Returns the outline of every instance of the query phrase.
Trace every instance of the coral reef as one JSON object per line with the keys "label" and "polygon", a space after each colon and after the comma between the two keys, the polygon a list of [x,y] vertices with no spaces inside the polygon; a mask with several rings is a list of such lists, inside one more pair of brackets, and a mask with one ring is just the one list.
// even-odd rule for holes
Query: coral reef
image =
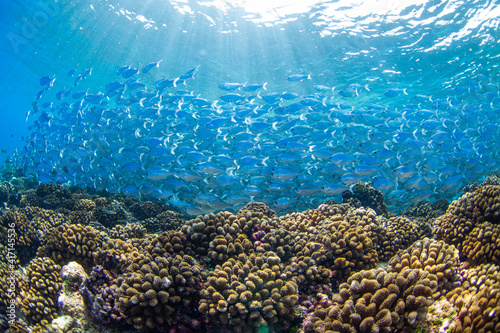
{"label": "coral reef", "polygon": [[462,260],[467,260],[470,264],[475,265],[486,263],[493,263],[500,266],[500,224],[493,224],[489,222],[485,222],[475,226],[469,234],[465,238],[463,242],[461,254]]}
{"label": "coral reef", "polygon": [[400,272],[389,272],[380,268],[356,273],[349,277],[346,283],[341,284],[339,293],[333,296],[333,304],[327,308],[322,308],[315,311],[304,327],[304,332],[324,332],[331,331],[342,332],[393,332],[400,329],[414,327],[425,319],[428,308],[433,302],[432,294],[436,292],[438,286],[437,277],[427,271],[420,269],[405,269]]}
{"label": "coral reef", "polygon": [[379,215],[388,217],[388,213],[387,206],[384,202],[383,194],[378,190],[372,187],[370,183],[359,182],[352,188],[352,192],[350,191],[344,191],[342,194],[343,203],[347,203],[351,204],[355,207],[362,207],[371,208]]}
{"label": "coral reef", "polygon": [[265,217],[269,219],[273,218],[277,216],[276,212],[275,212],[262,202],[250,202],[244,206],[240,209],[240,213],[247,211],[257,212],[261,212]]}
{"label": "coral reef", "polygon": [[56,309],[58,293],[62,285],[62,280],[60,274],[61,267],[48,257],[38,257],[31,261],[27,269],[27,274],[28,288],[22,291],[22,308],[23,312],[29,319],[31,323],[40,324],[47,324],[56,317],[57,311]]}
{"label": "coral reef", "polygon": [[450,205],[444,215],[435,220],[434,225],[434,233],[436,237],[456,246],[461,251],[463,247],[462,244],[471,231],[479,224],[483,222],[490,222],[494,224],[500,223],[500,186],[494,185],[487,185],[479,188],[473,192],[466,193],[461,197]]}
{"label": "coral reef", "polygon": [[116,277],[106,270],[101,266],[94,266],[90,274],[82,283],[80,291],[84,299],[90,317],[94,320],[108,326],[118,325],[125,323],[126,316],[116,308],[115,295],[117,291]]}
{"label": "coral reef", "polygon": [[34,206],[42,208],[55,210],[61,208],[71,209],[74,205],[72,195],[70,190],[59,185],[55,186],[52,182],[47,184],[41,184],[34,190],[30,190],[24,195],[20,201],[20,206],[23,207],[30,206]]}
{"label": "coral reef", "polygon": [[445,296],[453,306],[457,315],[449,325],[453,332],[500,332],[500,298],[500,273],[499,271],[500,267],[494,264],[482,264],[476,267],[464,270],[463,275],[463,280],[460,287],[454,289]]}
{"label": "coral reef", "polygon": [[379,260],[385,262],[387,261],[400,250],[405,249],[420,238],[420,231],[418,225],[406,217],[392,217],[389,219],[382,219],[380,237],[381,241],[379,251],[378,249]]}
{"label": "coral reef", "polygon": [[[317,208],[279,216],[263,203],[250,203],[235,214],[229,212],[201,215],[186,221],[183,216],[158,203],[119,196],[99,197],[53,185],[42,185],[21,195],[21,208],[11,207],[0,218],[0,330],[26,332],[111,331],[115,329],[148,332],[216,332],[294,331],[300,327],[305,332],[385,332],[417,330],[463,332],[500,330],[499,262],[500,258],[500,185],[483,185],[453,202],[442,216],[437,213],[448,206],[447,202],[422,203],[407,211],[405,216],[389,216],[365,206],[384,203],[366,184],[358,184],[348,204],[323,203]],[[23,311],[24,315],[9,324],[7,315],[10,301]],[[15,231],[16,253],[8,250],[7,232]]]}
{"label": "coral reef", "polygon": [[229,325],[234,332],[252,332],[261,327],[275,327],[280,330],[288,328],[288,324],[295,316],[294,307],[298,300],[298,286],[285,272],[285,266],[280,262],[280,258],[272,252],[247,255],[240,254],[237,259],[231,258],[221,265],[217,265],[214,271],[210,272],[199,307],[200,312],[216,319],[224,325]]}
{"label": "coral reef", "polygon": [[[14,248],[21,263],[26,263],[33,257],[34,257],[40,242],[36,230],[26,215],[20,212],[16,212],[8,211],[0,217],[0,243],[6,245],[11,241],[15,240]],[[9,234],[13,232],[13,236]]]}
{"label": "coral reef", "polygon": [[126,322],[140,330],[157,329],[166,331],[168,327],[175,326],[177,318],[182,317],[183,314],[196,316],[194,310],[200,297],[201,283],[204,279],[204,271],[193,257],[177,255],[165,258],[159,256],[152,260],[145,258],[140,262],[138,270],[133,266],[128,267],[130,271],[117,278],[117,289],[115,295],[116,308],[127,316]]}
{"label": "coral reef", "polygon": [[37,253],[37,257],[49,257],[57,263],[64,265],[71,261],[75,261],[87,268],[91,267],[97,253],[97,249],[102,247],[103,241],[102,235],[93,228],[89,226],[83,226],[79,224],[64,224],[47,234]]}
{"label": "coral reef", "polygon": [[146,228],[149,233],[154,233],[166,231],[171,230],[175,230],[179,228],[183,225],[185,221],[179,213],[169,210],[167,210],[160,213],[154,217],[144,219],[141,223]]}
{"label": "coral reef", "polygon": [[434,298],[438,298],[443,293],[445,293],[455,287],[460,283],[459,266],[460,267],[458,250],[453,245],[449,245],[442,241],[437,241],[425,238],[414,243],[409,247],[400,251],[388,261],[389,266],[387,270],[390,272],[394,271],[399,273],[405,269],[422,269],[437,276],[438,282],[438,291]]}

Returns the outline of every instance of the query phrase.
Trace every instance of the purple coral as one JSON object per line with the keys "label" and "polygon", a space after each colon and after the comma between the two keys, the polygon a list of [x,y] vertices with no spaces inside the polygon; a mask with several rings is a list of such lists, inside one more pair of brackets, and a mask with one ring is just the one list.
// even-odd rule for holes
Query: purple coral
{"label": "purple coral", "polygon": [[126,317],[123,313],[116,308],[114,294],[117,288],[116,284],[116,280],[112,273],[99,266],[94,266],[89,277],[84,281],[80,290],[81,293],[84,298],[86,306],[91,317],[97,321],[106,325],[112,326],[110,325],[124,324]]}

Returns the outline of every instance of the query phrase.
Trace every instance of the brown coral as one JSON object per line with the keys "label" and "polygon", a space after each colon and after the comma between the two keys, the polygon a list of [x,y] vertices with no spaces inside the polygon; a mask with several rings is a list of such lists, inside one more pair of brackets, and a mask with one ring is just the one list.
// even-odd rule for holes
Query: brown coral
{"label": "brown coral", "polygon": [[310,321],[305,324],[304,332],[325,332],[329,331],[346,332],[391,332],[404,327],[413,327],[425,318],[428,306],[433,303],[432,294],[437,290],[437,277],[429,272],[419,269],[406,269],[399,273],[395,272],[388,272],[382,269],[373,269],[359,272],[352,275],[345,283],[341,284],[339,293],[334,296],[333,300],[334,304],[325,309],[321,308],[314,312]]}
{"label": "brown coral", "polygon": [[438,293],[433,296],[437,299],[442,293],[445,293],[455,287],[459,281],[459,256],[458,251],[453,245],[449,245],[442,241],[438,241],[425,238],[414,243],[406,249],[401,251],[389,260],[389,264],[388,271],[394,271],[398,273],[407,268],[414,269],[423,269],[435,275],[438,279]]}
{"label": "brown coral", "polygon": [[265,204],[261,202],[250,202],[241,208],[237,215],[245,215],[245,211],[260,212],[264,215],[263,216],[269,219],[273,218],[277,216],[276,212],[271,209]]}
{"label": "brown coral", "polygon": [[103,236],[93,228],[89,226],[83,226],[79,224],[73,225],[64,224],[55,229],[46,236],[37,253],[37,257],[49,257],[57,263],[62,265],[66,264],[70,261],[76,261],[86,268],[90,268],[93,264],[94,258],[103,244]]}
{"label": "brown coral", "polygon": [[280,258],[272,252],[247,255],[241,254],[237,259],[231,258],[222,265],[218,265],[208,278],[199,307],[200,312],[216,319],[224,325],[229,325],[238,332],[253,332],[257,328],[268,325],[275,324],[282,329],[288,327],[288,322],[295,317],[293,306],[298,302],[298,287],[284,271],[284,265],[280,263]]}
{"label": "brown coral", "polygon": [[27,269],[28,289],[22,291],[23,296],[22,307],[23,313],[29,318],[32,323],[48,324],[57,314],[57,297],[62,285],[62,280],[60,274],[61,267],[48,257],[39,257],[31,261]]}
{"label": "brown coral", "polygon": [[194,317],[193,304],[197,304],[202,281],[204,277],[204,271],[193,257],[176,255],[167,258],[158,256],[154,261],[144,258],[139,269],[130,266],[129,271],[117,279],[118,288],[115,295],[117,308],[127,316],[126,322],[138,329],[143,330],[154,329],[165,330],[175,322],[173,318],[189,314]]}
{"label": "brown coral", "polygon": [[500,276],[499,267],[493,264],[482,264],[478,266],[464,271],[464,280],[461,286],[449,292],[445,297],[454,305],[457,316],[450,325],[455,333],[464,332],[500,332],[500,298]]}
{"label": "brown coral", "polygon": [[15,241],[14,247],[17,253],[19,260],[24,263],[30,260],[35,254],[40,242],[36,230],[24,213],[8,211],[0,217],[0,243],[6,246],[10,242]]}
{"label": "brown coral", "polygon": [[500,263],[500,225],[495,225],[489,222],[485,222],[478,225],[472,229],[471,233],[466,236],[463,243],[461,254],[462,259],[467,261],[471,264],[476,265],[484,263],[493,263],[499,265]]}
{"label": "brown coral", "polygon": [[434,224],[434,232],[436,237],[456,246],[461,251],[463,242],[471,231],[479,224],[485,222],[490,222],[494,224],[500,223],[500,186],[496,185],[487,185],[481,187],[473,192],[466,193],[460,198],[451,203],[445,214],[436,220]]}
{"label": "brown coral", "polygon": [[378,251],[379,259],[384,262],[388,261],[393,256],[400,250],[405,249],[418,239],[420,234],[418,225],[406,217],[392,217],[387,220],[383,220],[380,237],[381,241],[380,247]]}
{"label": "brown coral", "polygon": [[171,210],[167,210],[160,213],[154,217],[144,219],[141,223],[147,230],[148,232],[153,233],[161,232],[170,230],[174,230],[179,228],[183,225],[185,221],[180,214]]}

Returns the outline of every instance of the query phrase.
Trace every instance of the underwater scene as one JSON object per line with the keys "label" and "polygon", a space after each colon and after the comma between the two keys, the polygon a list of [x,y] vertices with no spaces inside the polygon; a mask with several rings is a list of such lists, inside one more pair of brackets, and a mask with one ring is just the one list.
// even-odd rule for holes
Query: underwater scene
{"label": "underwater scene", "polygon": [[494,1],[289,0],[125,1],[20,0],[0,3],[1,54],[0,175],[0,332],[169,332],[500,332],[500,5]]}

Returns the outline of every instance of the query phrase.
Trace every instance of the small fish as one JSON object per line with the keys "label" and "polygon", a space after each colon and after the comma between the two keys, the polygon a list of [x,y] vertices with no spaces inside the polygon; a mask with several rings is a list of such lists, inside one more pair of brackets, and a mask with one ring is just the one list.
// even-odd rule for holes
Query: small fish
{"label": "small fish", "polygon": [[[291,92],[283,92],[280,97],[286,100],[292,100],[300,97],[299,96],[299,95],[295,93]],[[302,107],[301,105],[300,108]]]}
{"label": "small fish", "polygon": [[141,82],[135,81],[136,82],[132,82],[128,84],[127,83],[127,87],[132,90],[135,90],[140,88],[144,88],[145,86],[145,84]]}
{"label": "small fish", "polygon": [[37,113],[39,109],[38,108],[38,103],[36,102],[32,102],[33,114],[36,114]]}
{"label": "small fish", "polygon": [[164,78],[166,79],[161,79],[156,81],[155,83],[158,90],[162,90],[168,87],[176,87],[177,79],[177,78],[172,80],[168,79]]}
{"label": "small fish", "polygon": [[59,100],[61,99],[64,92],[64,90],[60,90],[60,91],[56,93],[56,99]]}
{"label": "small fish", "polygon": [[83,71],[81,75],[81,79],[85,79],[89,74],[90,76],[92,72],[92,68],[88,69],[87,69]]}
{"label": "small fish", "polygon": [[261,97],[264,101],[268,103],[272,103],[276,102],[281,98],[281,94],[276,92],[272,93],[269,93],[262,96]]}
{"label": "small fish", "polygon": [[250,197],[254,197],[263,194],[264,192],[260,187],[253,185],[247,185],[249,186],[245,186],[242,190],[243,193]]}
{"label": "small fish", "polygon": [[72,69],[67,72],[67,76],[73,76],[76,71],[76,68],[74,68]]}
{"label": "small fish", "polygon": [[320,92],[332,91],[333,93],[334,88],[329,87],[324,85],[316,85],[315,84],[314,89]]}
{"label": "small fish", "polygon": [[123,78],[129,78],[138,73],[139,73],[139,69],[135,68],[129,68],[125,70],[121,73],[121,74]]}
{"label": "small fish", "polygon": [[41,92],[40,90],[35,97],[36,100],[40,100],[40,98],[41,98],[44,91],[42,88]]}
{"label": "small fish", "polygon": [[160,67],[159,66],[160,63],[163,59],[157,62],[150,63],[144,66],[141,71],[145,74],[145,73],[149,72],[152,68],[156,67]]}
{"label": "small fish", "polygon": [[222,90],[229,91],[239,90],[240,88],[244,86],[244,84],[238,83],[223,83],[218,85],[218,88]]}
{"label": "small fish", "polygon": [[329,158],[330,162],[337,165],[345,165],[353,161],[354,161],[354,157],[346,153],[336,153]]}
{"label": "small fish", "polygon": [[406,178],[410,177],[417,172],[416,171],[416,170],[410,167],[405,165],[401,165],[395,169],[393,173],[396,177],[401,178]]}
{"label": "small fish", "polygon": [[75,99],[79,99],[83,97],[85,95],[86,95],[87,92],[85,91],[79,91],[81,92],[77,92],[72,95],[72,98]]}
{"label": "small fish", "polygon": [[387,97],[396,97],[400,95],[402,93],[406,95],[408,95],[406,91],[406,88],[402,89],[396,88],[392,88],[390,89],[389,89],[383,94]]}
{"label": "small fish", "polygon": [[336,195],[342,193],[347,190],[349,190],[349,188],[343,185],[335,184],[326,184],[321,187],[321,192],[330,195]]}
{"label": "small fish", "polygon": [[76,87],[81,78],[81,74],[78,74],[75,78],[73,86]]}
{"label": "small fish", "polygon": [[121,83],[117,81],[114,81],[105,86],[106,91],[111,92],[111,91],[115,91],[119,89],[124,87],[126,85],[123,83]]}
{"label": "small fish", "polygon": [[160,169],[154,169],[149,171],[148,174],[148,178],[152,180],[160,180],[173,175],[173,172],[169,170],[162,168]]}
{"label": "small fish", "polygon": [[339,91],[339,94],[344,97],[350,97],[359,96],[357,90],[348,87]]}
{"label": "small fish", "polygon": [[245,83],[242,88],[242,90],[247,91],[255,91],[259,89],[262,89],[267,90],[266,88],[267,82],[266,82],[262,84],[249,84]]}
{"label": "small fish", "polygon": [[117,75],[121,75],[124,71],[130,68],[130,66],[123,66],[119,68],[116,73]]}
{"label": "small fish", "polygon": [[42,77],[39,81],[40,85],[42,86],[46,86],[51,83],[52,80],[51,80],[49,76],[46,76]]}
{"label": "small fish", "polygon": [[373,187],[379,190],[384,191],[388,190],[394,187],[394,183],[391,181],[385,178],[379,178],[374,182]]}
{"label": "small fish", "polygon": [[199,67],[199,65],[189,70],[184,74],[179,77],[179,80],[183,80],[182,81],[193,78],[195,74]]}
{"label": "small fish", "polygon": [[304,74],[293,74],[288,77],[287,80],[293,82],[303,81],[305,79],[311,79],[311,74],[306,75]]}
{"label": "small fish", "polygon": [[246,96],[243,96],[239,94],[234,93],[230,93],[222,96],[219,98],[225,102],[231,103],[229,102],[239,102],[245,100],[246,100]]}
{"label": "small fish", "polygon": [[270,175],[272,179],[279,180],[289,180],[294,178],[300,175],[300,173],[294,171],[286,168],[280,167],[273,167]]}
{"label": "small fish", "polygon": [[208,174],[213,175],[221,173],[225,171],[225,169],[213,163],[209,162],[202,162],[195,165],[195,170],[205,174]]}

